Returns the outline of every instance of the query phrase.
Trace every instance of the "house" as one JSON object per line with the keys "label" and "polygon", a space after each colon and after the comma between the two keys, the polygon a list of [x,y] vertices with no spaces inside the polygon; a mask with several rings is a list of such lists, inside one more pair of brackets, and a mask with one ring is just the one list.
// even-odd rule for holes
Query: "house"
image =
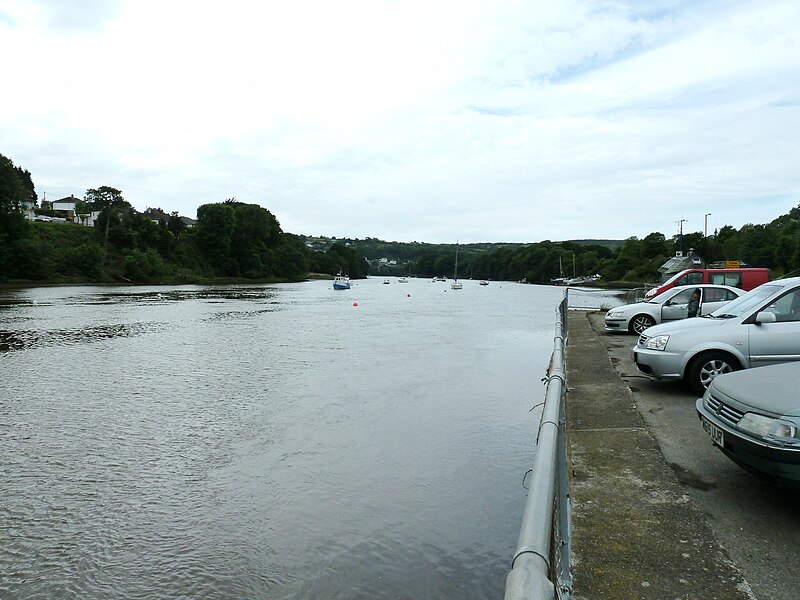
{"label": "house", "polygon": [[35,213],[34,208],[38,207],[37,206],[37,201],[34,199],[24,199],[19,201],[19,209],[23,214],[24,218],[27,220],[33,220]]}
{"label": "house", "polygon": [[694,253],[694,249],[691,247],[686,255],[681,251],[677,251],[674,257],[667,260],[658,270],[662,274],[661,281],[663,283],[675,274],[685,269],[702,267],[704,263],[700,257]]}
{"label": "house", "polygon": [[180,220],[186,224],[187,228],[193,228],[197,222],[196,220],[188,217],[182,216],[181,215]]}
{"label": "house", "polygon": [[76,204],[83,199],[78,198],[71,194],[71,195],[48,203],[51,207],[53,211],[62,211],[70,222],[86,226],[94,226],[96,220],[101,211],[90,211],[86,213],[77,214]]}
{"label": "house", "polygon": [[142,215],[158,225],[160,221],[168,222],[170,217],[171,216],[159,208],[153,208],[149,207],[142,213]]}
{"label": "house", "polygon": [[77,203],[80,199],[74,197],[74,195],[70,195],[69,197],[62,198],[51,202],[52,209],[55,210],[72,211],[74,216],[75,211],[76,201]]}

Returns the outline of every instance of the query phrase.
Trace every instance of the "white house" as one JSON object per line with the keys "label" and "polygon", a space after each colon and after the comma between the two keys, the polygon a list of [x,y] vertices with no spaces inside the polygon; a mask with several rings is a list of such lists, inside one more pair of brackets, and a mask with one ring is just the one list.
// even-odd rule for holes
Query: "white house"
{"label": "white house", "polygon": [[94,226],[96,220],[100,211],[92,211],[89,213],[84,214],[84,218],[77,214],[76,207],[76,203],[81,200],[71,195],[51,202],[52,209],[55,210],[67,211],[70,216],[73,223],[89,226]]}
{"label": "white house", "polygon": [[63,198],[51,202],[52,208],[54,210],[59,210],[70,211],[75,212],[75,204],[79,199],[74,197],[74,195],[69,195],[71,196]]}

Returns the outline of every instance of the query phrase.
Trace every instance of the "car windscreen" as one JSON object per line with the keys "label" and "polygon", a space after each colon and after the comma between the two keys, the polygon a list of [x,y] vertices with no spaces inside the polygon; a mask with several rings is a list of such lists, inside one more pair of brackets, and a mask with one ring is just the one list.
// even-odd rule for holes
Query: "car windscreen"
{"label": "car windscreen", "polygon": [[713,312],[710,316],[715,317],[723,315],[728,315],[736,317],[741,316],[762,303],[775,293],[783,289],[782,286],[764,284],[732,301]]}
{"label": "car windscreen", "polygon": [[680,291],[674,288],[670,288],[653,297],[646,299],[645,302],[651,303],[662,304],[674,295]]}

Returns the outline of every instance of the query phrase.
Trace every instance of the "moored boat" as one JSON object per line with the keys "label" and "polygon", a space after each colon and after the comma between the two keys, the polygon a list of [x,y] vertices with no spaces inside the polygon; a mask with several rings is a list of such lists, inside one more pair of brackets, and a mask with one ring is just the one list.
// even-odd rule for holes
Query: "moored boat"
{"label": "moored boat", "polygon": [[451,289],[455,290],[459,290],[463,288],[463,284],[458,281],[458,252],[459,246],[458,241],[456,245],[455,263],[453,281],[451,284]]}
{"label": "moored boat", "polygon": [[350,289],[351,285],[350,281],[349,276],[343,275],[340,273],[334,278],[333,285],[333,289],[337,290]]}

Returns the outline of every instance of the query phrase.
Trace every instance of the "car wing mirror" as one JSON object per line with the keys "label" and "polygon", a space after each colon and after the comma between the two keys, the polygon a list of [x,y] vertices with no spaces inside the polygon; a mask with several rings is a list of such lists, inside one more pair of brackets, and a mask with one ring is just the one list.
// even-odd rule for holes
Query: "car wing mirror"
{"label": "car wing mirror", "polygon": [[757,314],[755,320],[755,324],[772,323],[776,322],[776,316],[773,312],[767,311],[762,311]]}

